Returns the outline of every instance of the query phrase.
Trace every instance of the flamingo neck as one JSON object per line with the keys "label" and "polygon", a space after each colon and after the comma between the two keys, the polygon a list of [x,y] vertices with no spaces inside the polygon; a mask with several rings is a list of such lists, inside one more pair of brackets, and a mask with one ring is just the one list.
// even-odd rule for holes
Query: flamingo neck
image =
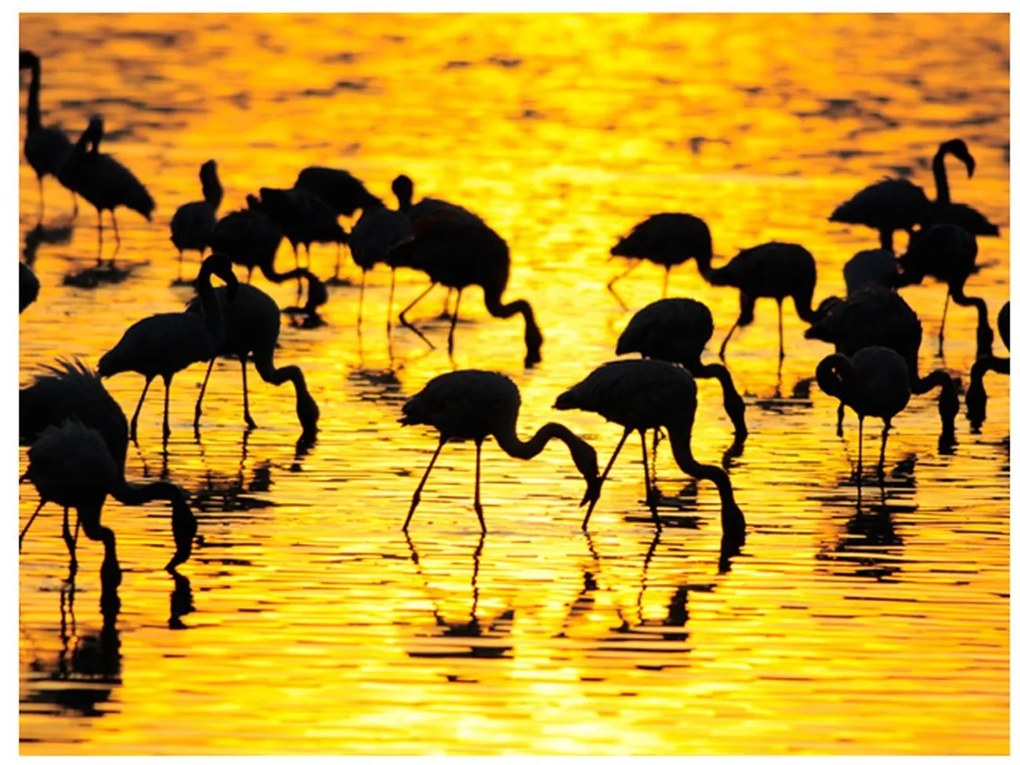
{"label": "flamingo neck", "polygon": [[203,197],[207,203],[212,207],[214,211],[218,209],[222,201],[223,193],[223,189],[217,176],[214,173],[210,178],[202,180]]}
{"label": "flamingo neck", "polygon": [[303,373],[299,367],[292,365],[277,369],[274,364],[272,347],[253,353],[253,358],[257,372],[264,381],[277,386],[290,381],[294,387],[296,398],[296,412],[303,429],[303,435],[312,435],[318,431],[319,408],[309,391]]}
{"label": "flamingo neck", "polygon": [[945,164],[946,149],[941,145],[933,159],[933,172],[936,188],[936,203],[940,205],[950,205],[950,192]]}
{"label": "flamingo neck", "polygon": [[527,441],[521,441],[516,432],[517,413],[505,427],[493,435],[499,445],[509,456],[519,459],[530,460],[544,450],[549,441],[555,438],[563,442],[568,448],[575,465],[582,477],[591,480],[596,477],[598,472],[592,447],[563,425],[554,422],[545,424]]}
{"label": "flamingo neck", "polygon": [[187,560],[190,556],[192,543],[197,531],[197,521],[188,503],[186,493],[175,484],[165,481],[158,481],[145,484],[135,484],[123,482],[110,493],[116,500],[128,506],[137,506],[156,500],[165,500],[171,503],[172,513],[171,522],[176,551],[171,563],[172,567]]}
{"label": "flamingo neck", "polygon": [[535,319],[534,313],[529,303],[523,299],[514,301],[508,304],[502,303],[502,291],[491,288],[486,288],[484,294],[486,308],[493,317],[500,318],[509,318],[519,313],[523,315],[525,323],[525,336],[526,352],[525,365],[529,367],[541,361],[541,349],[544,339]]}
{"label": "flamingo neck", "polygon": [[27,127],[29,134],[41,128],[41,109],[40,102],[41,80],[41,65],[37,61],[32,63],[30,69],[31,75],[30,79],[27,109]]}
{"label": "flamingo neck", "polygon": [[724,365],[716,363],[705,365],[701,363],[699,358],[698,365],[688,369],[694,377],[705,377],[717,379],[722,387],[724,402],[724,408],[736,430],[736,437],[740,440],[746,438],[748,433],[745,420],[745,403],[736,389],[729,371]]}

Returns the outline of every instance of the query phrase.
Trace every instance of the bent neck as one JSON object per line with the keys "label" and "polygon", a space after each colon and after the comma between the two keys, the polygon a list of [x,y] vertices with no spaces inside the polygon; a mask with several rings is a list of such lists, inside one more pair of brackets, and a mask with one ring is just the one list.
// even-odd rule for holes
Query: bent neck
{"label": "bent neck", "polygon": [[529,460],[541,453],[552,439],[557,439],[563,442],[569,449],[576,468],[581,475],[586,478],[583,463],[584,453],[591,448],[586,442],[563,425],[553,422],[544,425],[527,441],[521,441],[516,431],[517,418],[516,414],[504,429],[492,434],[501,448],[509,455],[518,459]]}
{"label": "bent neck", "polygon": [[197,289],[207,331],[216,340],[217,346],[222,338],[224,326],[222,310],[211,283],[212,272],[207,260],[202,264],[197,281]]}
{"label": "bent neck", "polygon": [[316,433],[319,416],[318,406],[308,390],[304,375],[300,368],[295,365],[287,366],[279,369],[275,367],[272,348],[264,349],[253,354],[253,359],[257,372],[264,381],[274,385],[280,385],[286,382],[292,383],[295,391],[296,401],[296,412],[305,434]]}
{"label": "bent neck", "polygon": [[530,366],[542,360],[540,350],[544,340],[535,318],[534,313],[529,303],[523,299],[514,301],[508,304],[502,303],[502,290],[486,287],[484,293],[485,305],[490,314],[497,318],[509,318],[519,313],[523,315],[525,323],[526,365]]}
{"label": "bent neck", "polygon": [[666,428],[675,460],[682,470],[696,479],[706,479],[714,483],[720,495],[722,522],[724,535],[731,538],[743,537],[745,527],[745,519],[735,500],[730,480],[727,474],[722,468],[697,462],[694,458],[690,448],[690,428],[685,425],[667,425]]}
{"label": "bent neck", "polygon": [[724,402],[724,408],[735,428],[737,439],[745,439],[748,433],[745,420],[745,403],[736,389],[729,371],[724,365],[716,363],[705,365],[699,361],[695,367],[688,369],[694,377],[704,377],[718,379],[722,389]]}
{"label": "bent neck", "polygon": [[948,205],[950,202],[950,193],[945,163],[946,150],[944,146],[940,146],[933,160],[933,172],[936,189],[936,203],[940,205]]}

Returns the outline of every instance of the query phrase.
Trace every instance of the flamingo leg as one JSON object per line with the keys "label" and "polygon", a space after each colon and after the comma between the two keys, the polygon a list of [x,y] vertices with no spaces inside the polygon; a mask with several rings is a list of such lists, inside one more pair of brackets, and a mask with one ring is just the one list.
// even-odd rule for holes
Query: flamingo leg
{"label": "flamingo leg", "polygon": [[168,377],[164,377],[165,390],[164,403],[163,432],[164,442],[168,439],[171,431],[169,426],[168,417],[170,397],[170,390],[172,382],[172,376]]}
{"label": "flamingo leg", "polygon": [[115,248],[114,253],[110,260],[111,266],[119,250],[121,242],[120,241],[118,225],[116,220],[115,209],[111,209],[111,218],[115,235]]}
{"label": "flamingo leg", "polygon": [[435,287],[436,282],[431,282],[429,286],[402,311],[398,315],[401,324],[409,328],[432,348],[435,347],[425,335],[406,319],[406,314]]}
{"label": "flamingo leg", "polygon": [[395,268],[391,268],[391,282],[387,310],[387,332],[390,332],[392,325],[391,317],[393,301],[395,292],[396,272]]}
{"label": "flamingo leg", "polygon": [[627,306],[617,293],[614,288],[615,283],[630,273],[640,264],[640,260],[635,260],[622,272],[610,280],[607,284],[607,288],[614,297],[620,304],[622,308],[626,309]]}
{"label": "flamingo leg", "polygon": [[894,229],[880,229],[879,233],[880,235],[880,247],[891,252],[894,252],[893,247],[893,241]]}
{"label": "flamingo leg", "polygon": [[146,378],[146,382],[135,410],[130,423],[130,439],[137,444],[137,423],[140,411],[149,387],[153,378]]}
{"label": "flamingo leg", "polygon": [[97,208],[98,222],[98,245],[97,266],[102,264],[103,234],[102,210]]}
{"label": "flamingo leg", "polygon": [[[625,441],[632,431],[630,428],[625,428],[623,435],[610,458],[602,475],[599,480],[600,485],[605,481],[611,468],[615,461]],[[588,509],[582,524],[582,530],[586,530],[588,522],[594,507],[596,500],[593,500]]]}
{"label": "flamingo leg", "polygon": [[41,175],[37,175],[37,179],[39,192],[39,221],[41,222],[44,217],[45,207],[43,188],[43,181]]}
{"label": "flamingo leg", "polygon": [[943,354],[944,328],[947,316],[949,301],[950,303],[951,287],[947,292],[944,308],[941,321],[938,339],[939,341],[937,356],[941,358]]}
{"label": "flamingo leg", "polygon": [[77,569],[76,550],[76,538],[71,536],[69,524],[69,508],[65,505],[63,519],[63,530],[62,535],[70,555],[70,576],[73,577]]}
{"label": "flamingo leg", "polygon": [[664,273],[663,284],[663,291],[662,296],[665,300],[668,292],[668,286],[671,266],[666,264]]}
{"label": "flamingo leg", "polygon": [[215,356],[210,361],[200,389],[200,393],[195,406],[195,415],[193,425],[197,433],[199,424],[199,420],[202,412],[201,405],[205,394],[208,381],[215,361]]}
{"label": "flamingo leg", "polygon": [[367,270],[362,268],[362,278],[360,287],[357,324],[357,328],[360,335],[362,323],[363,309],[364,297],[367,275]]}
{"label": "flamingo leg", "polygon": [[777,299],[778,320],[779,334],[779,360],[781,364],[785,357],[783,333],[783,322],[782,299]]}
{"label": "flamingo leg", "polygon": [[857,475],[858,485],[861,485],[863,473],[862,472],[863,433],[863,423],[864,419],[863,416],[859,418],[859,447],[858,456]]}
{"label": "flamingo leg", "polygon": [[246,370],[247,354],[242,354],[240,358],[242,378],[244,417],[246,423],[249,428],[255,428],[257,426],[250,413],[249,405],[247,375]]}
{"label": "flamingo leg", "polygon": [[[476,468],[475,487],[474,508],[480,522],[482,532],[483,536],[486,532],[486,528],[482,511],[482,507],[480,499],[480,477],[481,457],[482,439],[476,440]],[[458,302],[459,300],[459,290],[458,292]]]}
{"label": "flamingo leg", "polygon": [[421,493],[429,475],[439,455],[440,451],[445,444],[445,440],[441,437],[438,445],[417,488],[413,495],[411,505],[402,529],[405,533],[408,528],[415,510],[421,499]]}
{"label": "flamingo leg", "polygon": [[740,297],[740,313],[735,323],[731,328],[724,339],[719,354],[721,360],[725,362],[725,349],[732,335],[738,327],[745,326],[751,323],[754,317],[754,309],[756,298],[747,295],[741,290]]}
{"label": "flamingo leg", "polygon": [[338,241],[336,244],[336,250],[335,265],[333,277],[334,280],[339,280],[339,273],[341,261],[341,245]]}
{"label": "flamingo leg", "polygon": [[840,401],[837,411],[837,427],[836,434],[839,438],[843,436],[843,423],[845,412],[845,406],[844,402]]}
{"label": "flamingo leg", "polygon": [[891,419],[886,419],[883,427],[881,445],[880,457],[878,465],[878,473],[880,477],[884,475],[884,463],[886,446],[889,432],[891,428]]}
{"label": "flamingo leg", "polygon": [[40,502],[36,509],[33,513],[26,525],[19,535],[19,551],[24,538],[33,522],[46,502],[46,500],[40,500]]}
{"label": "flamingo leg", "polygon": [[646,493],[646,501],[649,505],[657,527],[661,529],[661,525],[657,510],[657,504],[659,496],[657,488],[653,487],[650,478],[647,447],[646,440],[646,432],[642,429],[640,432]]}
{"label": "flamingo leg", "polygon": [[182,283],[183,279],[183,249],[179,249],[179,271],[177,281]]}
{"label": "flamingo leg", "polygon": [[454,309],[454,312],[452,316],[448,339],[448,353],[452,358],[454,338],[454,333],[458,318],[459,312],[459,307],[462,294],[462,290],[457,288],[457,292]]}

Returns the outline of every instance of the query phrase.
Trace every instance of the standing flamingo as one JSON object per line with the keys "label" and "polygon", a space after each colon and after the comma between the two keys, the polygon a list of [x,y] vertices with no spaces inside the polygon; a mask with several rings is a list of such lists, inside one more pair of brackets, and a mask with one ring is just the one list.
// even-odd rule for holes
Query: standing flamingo
{"label": "standing flamingo", "polygon": [[977,340],[977,356],[990,355],[993,341],[993,334],[988,318],[987,306],[982,298],[964,295],[963,289],[967,278],[977,271],[976,262],[978,248],[974,234],[955,224],[936,224],[912,236],[907,252],[900,256],[898,261],[903,271],[901,283],[905,285],[920,284],[927,275],[947,284],[948,288],[939,333],[938,355],[943,356],[944,328],[950,299],[958,305],[975,307],[978,313]]}
{"label": "standing flamingo", "polygon": [[[301,369],[295,365],[276,369],[274,362],[274,354],[280,330],[280,311],[274,300],[262,290],[247,284],[240,284],[232,296],[230,287],[218,287],[214,291],[223,320],[223,337],[216,353],[210,360],[196,405],[194,425],[197,430],[201,411],[201,405],[216,356],[236,356],[241,363],[245,423],[252,428],[257,427],[249,410],[247,376],[247,360],[251,357],[261,378],[276,387],[288,381],[293,384],[296,397],[296,412],[305,436],[312,436],[317,430],[319,409],[309,392]],[[202,298],[194,298],[188,304],[187,311],[193,313],[205,311]],[[306,275],[318,285],[318,289],[309,288],[310,300],[313,292],[325,293],[325,288],[317,278],[308,271]]]}
{"label": "standing flamingo", "polygon": [[[623,426],[624,432],[599,481],[604,482],[627,437],[636,429],[641,435],[646,494],[655,522],[658,527],[657,495],[650,483],[645,435],[646,430],[661,428],[667,431],[674,457],[680,469],[696,479],[708,479],[716,485],[720,495],[724,538],[741,544],[745,533],[745,519],[734,498],[731,482],[724,469],[696,462],[691,450],[691,435],[697,404],[696,384],[690,372],[673,364],[653,359],[633,360],[629,359],[610,362],[597,368],[582,381],[560,395],[553,406],[558,410],[579,409],[598,413],[609,421]],[[581,528],[586,529],[598,497],[596,490],[587,511]]]}
{"label": "standing flamingo", "polygon": [[22,262],[19,261],[19,313],[23,312],[26,308],[36,300],[38,296],[40,285],[38,278],[32,270]]}
{"label": "standing flamingo", "polygon": [[317,196],[329,206],[334,218],[338,216],[353,216],[356,211],[383,204],[380,200],[368,191],[363,182],[348,172],[343,170],[317,166],[311,166],[301,170],[293,188],[300,188]]}
{"label": "standing flamingo", "polygon": [[89,539],[103,542],[105,552],[100,574],[104,586],[116,588],[121,580],[121,570],[117,560],[114,532],[100,523],[103,504],[117,483],[117,466],[100,434],[74,419],[45,428],[28,449],[29,464],[25,475],[35,486],[40,498],[39,504],[20,535],[19,542],[23,539],[33,521],[46,503],[53,502],[64,508],[63,536],[71,557],[71,577],[77,571],[76,536],[72,537],[69,526],[69,507],[76,507],[78,523]]}
{"label": "standing flamingo", "polygon": [[632,271],[644,260],[664,266],[663,299],[667,294],[669,274],[672,267],[693,258],[701,275],[708,281],[711,273],[712,243],[709,227],[702,219],[688,213],[657,213],[639,223],[611,249],[611,255],[624,257],[632,261],[626,269],[608,282],[607,287],[623,308],[627,307],[614,289],[614,284]]}
{"label": "standing flamingo", "polygon": [[209,235],[209,245],[213,251],[227,255],[233,264],[248,267],[247,282],[250,283],[253,268],[259,267],[268,278],[270,273],[275,273],[275,259],[283,234],[278,225],[261,210],[261,203],[256,195],[247,194],[247,208],[228,213],[218,220]]}
{"label": "standing flamingo", "polygon": [[725,349],[735,330],[753,322],[755,302],[759,297],[776,299],[779,319],[779,358],[780,364],[785,356],[783,337],[782,304],[786,297],[792,297],[798,316],[809,324],[817,314],[811,306],[816,280],[816,267],[812,254],[801,245],[776,242],[771,242],[742,250],[725,266],[711,271],[710,280],[712,284],[737,287],[740,291],[740,313],[736,322],[727,334],[720,349],[720,358],[725,360]]}
{"label": "standing flamingo", "polygon": [[439,431],[439,443],[415,492],[403,528],[407,530],[420,499],[422,490],[443,446],[448,442],[471,440],[476,444],[476,472],[474,506],[483,534],[486,530],[480,498],[480,471],[482,442],[491,435],[503,451],[514,458],[529,460],[541,453],[551,439],[557,438],[567,445],[575,465],[588,484],[581,504],[597,500],[599,484],[597,457],[594,449],[564,426],[554,422],[543,425],[530,440],[523,443],[515,432],[521,400],[517,386],[506,376],[491,371],[463,370],[443,374],[431,380],[421,391],[410,398],[403,406],[402,425],[428,424]]}
{"label": "standing flamingo", "polygon": [[844,264],[843,272],[847,296],[861,289],[874,286],[891,289],[896,287],[900,280],[900,274],[895,255],[891,250],[879,249],[859,251]]}
{"label": "standing flamingo", "polygon": [[[967,415],[974,429],[979,429],[984,420],[986,415],[987,394],[984,388],[983,378],[987,371],[991,371],[1006,375],[1010,375],[1010,359],[988,355],[980,356],[971,367],[970,384],[966,393]],[[1000,335],[1008,350],[1009,346],[1009,321],[1010,309],[1008,300],[999,311],[997,322]]]}
{"label": "standing flamingo", "polygon": [[[41,62],[36,54],[24,49],[20,49],[20,70],[29,69],[31,74],[27,107],[27,128],[24,149],[26,159],[37,176],[39,195],[39,219],[41,220],[45,210],[43,187],[43,178],[48,175],[58,179],[58,172],[72,151],[72,142],[61,128],[54,126],[43,127],[42,122],[40,101],[41,81]],[[73,216],[77,216],[77,200],[73,189],[68,187],[71,192],[73,204]]]}
{"label": "standing flamingo", "polygon": [[413,238],[391,249],[391,265],[415,268],[428,274],[431,280],[429,287],[398,314],[400,321],[431,345],[427,338],[405,319],[407,312],[431,291],[438,282],[457,290],[457,295],[448,338],[448,349],[451,356],[462,290],[469,285],[479,285],[483,290],[486,309],[496,318],[508,318],[519,313],[523,315],[525,323],[526,366],[532,366],[541,360],[540,350],[543,340],[530,304],[523,299],[504,304],[501,300],[509,278],[510,254],[506,242],[487,225],[466,225],[462,221],[434,218],[415,222],[412,217]]}
{"label": "standing flamingo", "polygon": [[162,376],[165,387],[163,430],[164,440],[169,437],[170,431],[168,420],[170,389],[173,376],[193,363],[213,358],[222,342],[225,330],[223,319],[210,279],[214,274],[227,283],[230,290],[236,293],[238,284],[226,255],[212,254],[202,263],[197,280],[197,287],[203,310],[202,314],[184,312],[157,314],[143,319],[130,326],[118,343],[99,360],[99,374],[103,378],[127,371],[137,372],[145,377],[146,382],[130,423],[130,438],[137,442],[137,419],[147,391],[154,377]]}
{"label": "standing flamingo", "polygon": [[96,208],[98,219],[99,251],[98,262],[102,264],[102,212],[109,209],[116,240],[115,256],[121,244],[115,213],[116,208],[122,206],[134,210],[150,221],[155,204],[147,190],[131,171],[111,156],[99,151],[104,129],[102,117],[93,116],[69,155],[57,176],[63,184],[79,194]]}
{"label": "standing flamingo", "polygon": [[743,441],[748,435],[744,416],[745,404],[735,387],[729,371],[721,364],[704,365],[701,356],[715,329],[710,309],[699,301],[687,298],[666,298],[647,305],[634,315],[619,338],[616,349],[617,356],[632,352],[640,353],[642,357],[663,360],[681,365],[697,378],[716,378],[722,387],[725,409],[734,427],[737,441]]}
{"label": "standing flamingo", "polygon": [[827,394],[838,399],[856,412],[859,419],[859,443],[857,475],[859,485],[862,478],[863,427],[864,418],[868,416],[881,418],[884,423],[878,473],[883,473],[886,444],[892,418],[906,407],[911,395],[910,374],[907,363],[896,351],[886,347],[872,346],[857,351],[851,358],[839,353],[826,356],[816,367],[816,378],[821,389]]}
{"label": "standing flamingo", "polygon": [[[956,385],[946,370],[934,370],[922,378],[919,374],[919,353],[922,337],[922,327],[917,315],[900,295],[889,288],[871,285],[854,291],[846,299],[830,298],[820,306],[816,319],[805,333],[805,337],[835,344],[835,351],[848,357],[869,346],[883,346],[895,351],[907,362],[912,394],[924,394],[937,387],[941,389],[938,406],[942,425],[941,441],[946,444],[952,441],[959,404]],[[841,400],[837,416],[837,435],[842,435],[844,404]]]}
{"label": "standing flamingo", "polygon": [[223,189],[218,178],[216,160],[209,160],[201,165],[199,175],[204,200],[185,203],[176,210],[171,220],[171,240],[179,254],[179,271],[178,282],[182,282],[183,254],[184,250],[197,250],[202,259],[209,244],[210,235],[216,224],[216,215],[223,196]]}
{"label": "standing flamingo", "polygon": [[187,502],[187,495],[175,484],[164,481],[141,484],[128,483],[125,479],[125,467],[128,442],[128,422],[119,405],[105,389],[98,376],[78,361],[59,360],[55,364],[44,367],[44,373],[37,375],[32,383],[19,391],[19,442],[24,445],[31,445],[46,427],[72,418],[99,432],[117,465],[118,480],[111,493],[116,500],[125,506],[137,506],[155,500],[169,501],[172,509],[172,531],[177,550],[165,569],[171,571],[189,558],[198,524]]}
{"label": "standing flamingo", "polygon": [[945,165],[945,158],[947,154],[954,156],[965,164],[968,178],[973,176],[975,161],[970,153],[966,144],[962,139],[953,139],[941,144],[933,160],[933,171],[936,187],[936,197],[930,223],[953,224],[958,225],[976,236],[999,236],[999,229],[977,210],[965,204],[952,202]]}
{"label": "standing flamingo", "polygon": [[277,224],[290,243],[294,252],[296,267],[298,264],[298,246],[304,244],[309,271],[311,269],[310,244],[314,242],[337,244],[337,259],[334,274],[335,279],[339,272],[339,245],[348,241],[348,234],[338,222],[329,205],[313,193],[302,188],[278,189],[264,187],[260,189],[261,210]]}

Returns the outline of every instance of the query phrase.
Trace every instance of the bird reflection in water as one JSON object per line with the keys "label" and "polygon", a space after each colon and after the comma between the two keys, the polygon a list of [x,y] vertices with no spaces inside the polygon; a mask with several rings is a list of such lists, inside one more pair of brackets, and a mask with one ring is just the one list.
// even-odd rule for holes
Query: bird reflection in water
{"label": "bird reflection in water", "polygon": [[28,265],[33,265],[41,245],[60,245],[70,243],[74,227],[70,224],[46,227],[41,222],[25,232],[23,254],[24,262]]}
{"label": "bird reflection in water", "polygon": [[[485,535],[481,534],[477,545],[472,555],[473,563],[471,582],[471,603],[467,619],[453,620],[443,615],[441,600],[430,587],[421,564],[421,560],[409,534],[405,531],[410,557],[432,603],[436,630],[415,636],[429,643],[407,650],[408,656],[416,658],[467,658],[478,659],[509,658],[508,654],[512,649],[510,637],[515,611],[511,608],[503,611],[484,626],[478,618],[479,589],[478,576]],[[465,680],[456,675],[448,675],[448,679],[453,682]],[[440,644],[432,643],[432,639],[440,639]]]}

